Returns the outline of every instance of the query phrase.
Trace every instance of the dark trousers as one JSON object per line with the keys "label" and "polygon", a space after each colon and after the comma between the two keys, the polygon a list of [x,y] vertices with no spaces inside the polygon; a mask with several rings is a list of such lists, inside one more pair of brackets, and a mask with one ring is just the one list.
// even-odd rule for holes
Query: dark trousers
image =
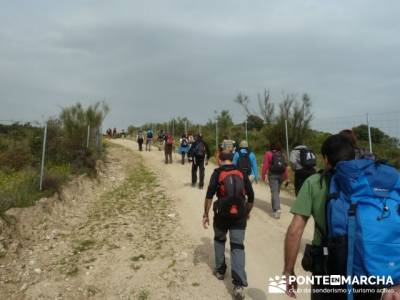
{"label": "dark trousers", "polygon": [[139,151],[142,151],[143,140],[139,140],[138,143],[139,147]]}
{"label": "dark trousers", "polygon": [[184,165],[185,161],[186,152],[181,152],[182,159],[181,160],[182,165]]}
{"label": "dark trousers", "polygon": [[307,178],[316,173],[316,172],[314,168],[310,169],[304,169],[296,170],[294,176],[295,195],[297,196],[303,184]]}
{"label": "dark trousers", "polygon": [[165,147],[164,151],[165,153],[165,162],[166,164],[171,163],[172,165],[172,151],[173,145],[171,144],[166,144]]}
{"label": "dark trousers", "polygon": [[193,185],[197,183],[197,169],[199,169],[199,187],[203,187],[204,185],[205,167],[205,162],[204,158],[195,158],[193,159],[192,168],[192,183]]}

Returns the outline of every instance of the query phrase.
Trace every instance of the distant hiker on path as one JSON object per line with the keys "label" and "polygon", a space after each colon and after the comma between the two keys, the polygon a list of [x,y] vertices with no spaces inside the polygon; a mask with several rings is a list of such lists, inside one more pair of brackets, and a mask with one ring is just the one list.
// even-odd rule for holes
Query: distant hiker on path
{"label": "distant hiker on path", "polygon": [[210,224],[209,213],[213,200],[214,195],[218,196],[213,206],[214,216],[213,225],[214,235],[215,265],[214,274],[219,280],[223,280],[227,267],[225,261],[225,246],[229,230],[232,283],[234,284],[233,294],[236,299],[244,299],[245,295],[244,288],[248,286],[247,277],[245,269],[245,259],[244,242],[246,225],[254,202],[254,192],[251,184],[247,176],[244,176],[242,172],[235,167],[232,162],[233,155],[230,151],[225,151],[220,154],[221,167],[215,169],[211,177],[204,205],[203,226],[206,230]]}
{"label": "distant hiker on path", "polygon": [[271,192],[271,199],[273,214],[274,218],[279,219],[281,214],[280,203],[280,188],[283,181],[286,181],[286,186],[288,183],[288,171],[287,167],[286,160],[281,150],[281,146],[278,144],[272,144],[269,151],[265,152],[264,157],[262,169],[262,180],[264,181],[268,180]]}
{"label": "distant hiker on path", "polygon": [[157,140],[158,144],[158,150],[161,151],[164,145],[165,138],[165,134],[163,130],[161,129],[158,134]]}
{"label": "distant hiker on path", "polygon": [[142,151],[142,147],[144,140],[144,136],[142,130],[139,130],[137,135],[136,140],[139,146],[139,151]]}
{"label": "distant hiker on path", "polygon": [[197,182],[197,171],[199,168],[199,187],[201,190],[204,186],[205,167],[208,163],[208,160],[210,156],[209,147],[203,139],[199,134],[195,136],[195,141],[192,145],[189,151],[188,155],[192,161],[192,186],[194,187]]}
{"label": "distant hiker on path", "polygon": [[224,136],[223,142],[222,143],[222,147],[223,151],[228,151],[232,153],[235,151],[235,141],[230,139],[229,138],[228,136]]}
{"label": "distant hiker on path", "polygon": [[180,152],[181,156],[181,162],[183,166],[185,162],[185,157],[188,152],[190,147],[188,138],[187,138],[185,134],[180,138],[179,154]]}
{"label": "distant hiker on path", "polygon": [[299,143],[295,143],[293,149],[290,154],[290,160],[289,158],[290,165],[294,173],[294,177],[295,195],[297,196],[299,192],[301,187],[306,179],[310,176],[316,173],[316,156],[314,152],[306,146]]}
{"label": "distant hiker on path", "polygon": [[252,151],[249,150],[247,141],[243,140],[240,144],[238,151],[235,152],[233,159],[233,164],[247,176],[248,176],[251,182],[258,182],[259,178],[257,163],[255,155]]}
{"label": "distant hiker on path", "polygon": [[146,133],[146,151],[151,151],[152,142],[153,138],[153,130],[150,128],[149,128]]}
{"label": "distant hiker on path", "polygon": [[164,142],[164,146],[165,160],[165,164],[169,164],[168,163],[172,164],[172,155],[174,144],[174,139],[172,135],[173,134],[168,133],[165,135]]}

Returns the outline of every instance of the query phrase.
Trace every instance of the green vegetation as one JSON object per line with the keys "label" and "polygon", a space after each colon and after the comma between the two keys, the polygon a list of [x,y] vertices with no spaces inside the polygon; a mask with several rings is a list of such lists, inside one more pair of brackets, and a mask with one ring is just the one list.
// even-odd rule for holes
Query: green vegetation
{"label": "green vegetation", "polygon": [[[23,207],[33,205],[38,198],[49,196],[60,190],[61,185],[67,181],[70,174],[79,174],[86,173],[92,176],[96,174],[95,168],[97,160],[102,157],[102,149],[99,137],[99,129],[103,120],[109,109],[104,103],[98,103],[85,109],[79,103],[73,106],[64,108],[58,118],[50,118],[47,122],[47,129],[45,171],[43,181],[43,189],[39,192],[40,169],[43,141],[43,128],[35,124],[28,123],[24,124],[17,123],[10,125],[0,125],[0,215],[12,207]],[[88,126],[90,135],[88,148],[87,143]]]}
{"label": "green vegetation", "polygon": [[[277,105],[273,104],[269,91],[264,91],[263,95],[258,94],[258,112],[250,109],[250,98],[240,92],[233,101],[242,107],[247,117],[248,139],[250,147],[255,153],[259,164],[261,164],[264,152],[271,143],[279,143],[284,150],[286,146],[285,121],[286,119],[288,127],[289,148],[291,149],[295,143],[305,143],[318,154],[323,142],[331,133],[312,130],[310,126],[313,118],[312,109],[312,103],[309,95],[303,94],[300,98],[294,93],[283,94],[282,99]],[[174,127],[175,141],[184,133],[186,127],[188,133],[195,134],[200,131],[214,154],[216,147],[215,137],[217,123],[218,129],[218,139],[221,143],[225,135],[238,142],[245,139],[245,122],[235,124],[228,110],[215,113],[215,117],[205,124],[195,124],[185,117],[178,117],[168,122],[143,124],[142,129],[151,128],[156,132],[161,129],[171,132]],[[378,158],[387,160],[400,169],[400,144],[398,139],[387,135],[378,128],[371,127],[371,134],[373,145],[373,152]],[[368,127],[363,123],[353,129],[358,139],[359,146],[368,149]],[[133,137],[136,133],[138,127],[130,126],[129,131]],[[322,159],[317,164],[322,168]]]}

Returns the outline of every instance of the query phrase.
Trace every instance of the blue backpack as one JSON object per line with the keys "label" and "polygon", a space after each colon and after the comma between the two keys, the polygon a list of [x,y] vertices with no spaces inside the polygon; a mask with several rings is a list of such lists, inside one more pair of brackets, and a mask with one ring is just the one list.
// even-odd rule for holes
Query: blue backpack
{"label": "blue backpack", "polygon": [[[337,164],[336,169],[330,180],[330,192],[327,203],[327,223],[328,241],[340,241],[341,247],[330,247],[328,261],[331,254],[335,256],[333,264],[336,268],[344,270],[344,276],[380,276],[391,277],[395,285],[400,283],[400,176],[398,171],[393,167],[382,162],[368,159],[359,159],[361,160],[344,161]],[[351,283],[347,285],[348,299],[353,299],[353,292]]]}

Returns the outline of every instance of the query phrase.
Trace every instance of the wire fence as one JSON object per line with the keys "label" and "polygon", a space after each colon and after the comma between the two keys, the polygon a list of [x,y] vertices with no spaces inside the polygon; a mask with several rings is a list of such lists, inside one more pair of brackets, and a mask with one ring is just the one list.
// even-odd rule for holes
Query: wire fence
{"label": "wire fence", "polygon": [[43,184],[46,177],[46,167],[47,163],[54,164],[54,160],[62,161],[63,163],[72,164],[71,156],[65,155],[63,158],[61,152],[67,153],[70,149],[65,149],[66,145],[71,146],[77,156],[85,157],[89,151],[98,153],[102,151],[103,137],[101,127],[91,127],[90,124],[81,126],[73,131],[66,133],[60,123],[55,123],[50,120],[42,123],[35,121],[0,120],[0,151],[7,154],[1,156],[6,163],[18,158],[19,153],[13,153],[13,147],[29,154],[29,161],[27,160],[28,165],[32,165],[39,177],[37,188],[40,192],[44,188]]}

